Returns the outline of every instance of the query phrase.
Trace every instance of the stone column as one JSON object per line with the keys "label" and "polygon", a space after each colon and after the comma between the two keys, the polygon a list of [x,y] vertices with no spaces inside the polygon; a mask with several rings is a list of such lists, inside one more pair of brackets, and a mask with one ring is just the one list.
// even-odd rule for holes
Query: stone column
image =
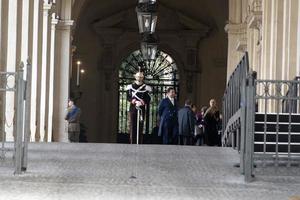
{"label": "stone column", "polygon": [[[284,19],[285,17],[285,13],[284,9],[286,6],[284,5],[285,1],[263,1],[263,23],[262,31],[263,29],[262,48],[262,70],[263,72],[261,78],[265,79],[269,79],[278,80],[282,79],[286,70],[283,67],[284,57],[286,49],[286,42],[284,32],[286,32],[285,27],[285,23]],[[268,105],[267,110],[269,112],[276,112],[276,101],[268,101]],[[274,94],[276,89],[275,87],[270,88],[270,93]]]}
{"label": "stone column", "polygon": [[[8,17],[8,31],[7,54],[6,71],[11,72],[15,72],[20,63],[21,41],[21,24],[22,12],[22,0],[18,1],[9,1],[8,6],[8,15],[5,17]],[[7,136],[7,141],[13,141],[13,131],[14,109],[14,101],[15,97],[14,93],[6,93],[5,108],[6,127],[5,129]],[[14,85],[13,80],[9,80],[8,83],[10,85]]]}
{"label": "stone column", "polygon": [[267,69],[270,65],[270,61],[269,56],[270,58],[270,40],[269,40],[271,32],[271,20],[272,20],[271,16],[272,10],[272,2],[270,1],[263,1],[262,8],[263,8],[262,19],[262,59],[261,76],[259,76],[263,79],[267,79],[269,78]]}
{"label": "stone column", "polygon": [[267,40],[271,39],[270,40],[270,63],[268,71],[270,75],[269,78],[272,79],[281,79],[282,69],[282,63],[283,33],[283,21],[283,5],[284,1],[271,1],[271,28],[269,37],[265,38]]}
{"label": "stone column", "polygon": [[246,51],[247,47],[247,26],[242,20],[242,8],[243,8],[241,0],[229,0],[229,21],[227,25],[225,26],[225,30],[228,34],[228,48],[227,69],[227,80],[239,62],[243,55],[243,52]]}
{"label": "stone column", "polygon": [[[8,26],[8,0],[0,0],[0,71],[6,71],[7,54]],[[2,140],[2,136],[6,137],[5,136],[4,132],[5,128],[5,93],[1,92],[3,93],[0,93],[0,129],[1,131],[0,135],[0,139]]]}
{"label": "stone column", "polygon": [[41,55],[42,49],[41,51],[42,37],[42,16],[43,2],[39,0],[34,0],[33,4],[32,19],[33,17],[32,24],[32,30],[33,28],[32,37],[32,49],[31,53],[32,57],[32,80],[31,101],[31,126],[30,124],[31,130],[31,141],[39,141],[39,132],[37,129],[37,123],[38,115],[37,115],[39,108],[37,108],[39,104],[39,98],[37,98],[38,94],[37,89],[38,91],[38,72],[40,71],[41,61]]}
{"label": "stone column", "polygon": [[41,99],[40,100],[39,118],[37,120],[38,123],[37,126],[40,136],[40,141],[47,141],[47,140],[45,136],[46,123],[45,125],[46,119],[46,96],[47,86],[46,88],[48,74],[47,73],[49,66],[49,44],[50,28],[49,30],[50,23],[49,16],[49,12],[52,6],[52,3],[47,2],[49,1],[44,1],[43,8],[43,22],[42,27],[43,25],[42,54],[42,62],[40,74],[41,78],[39,83],[37,84],[40,84],[40,94],[37,98]]}
{"label": "stone column", "polygon": [[51,35],[50,54],[50,60],[49,79],[49,83],[48,108],[48,114],[47,112],[48,117],[46,118],[48,118],[47,132],[47,140],[48,142],[52,141],[52,134],[53,126],[52,128],[53,122],[53,101],[54,95],[53,97],[54,91],[54,78],[55,58],[55,52],[56,26],[58,22],[58,20],[55,13],[52,14],[51,25]]}
{"label": "stone column", "polygon": [[287,79],[290,80],[295,78],[297,71],[296,72],[297,60],[297,49],[298,47],[300,51],[299,44],[297,47],[297,42],[298,20],[298,16],[300,11],[299,8],[299,1],[295,0],[289,0],[284,2],[284,7],[285,12],[284,16],[285,20],[285,27],[283,31],[284,37],[284,44],[283,51],[284,49],[283,62],[283,79]]}
{"label": "stone column", "polygon": [[[25,64],[28,58],[29,39],[29,19],[29,0],[23,0],[23,3],[22,8],[23,6],[22,13],[22,31],[21,38],[22,36],[21,45],[21,62],[22,60]],[[26,69],[24,69],[25,73],[25,78],[26,76]]]}
{"label": "stone column", "polygon": [[65,128],[66,123],[64,119],[67,106],[67,102],[69,97],[69,73],[71,50],[71,28],[73,24],[73,20],[59,20],[57,25],[56,32],[56,38],[55,43],[56,47],[54,75],[54,96],[53,101],[56,102],[53,106],[53,140],[57,142],[68,142],[67,134]]}
{"label": "stone column", "polygon": [[0,39],[0,67],[1,71],[5,71],[6,69],[7,55],[7,51],[8,29],[8,5],[9,1],[5,0],[0,0]]}

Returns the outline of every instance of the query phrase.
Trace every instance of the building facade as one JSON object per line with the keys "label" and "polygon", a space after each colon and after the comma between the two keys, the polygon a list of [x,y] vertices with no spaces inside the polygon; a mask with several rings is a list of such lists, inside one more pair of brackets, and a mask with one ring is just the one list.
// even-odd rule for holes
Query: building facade
{"label": "building facade", "polygon": [[258,78],[262,79],[285,80],[291,80],[295,78],[295,76],[299,76],[300,70],[300,2],[296,0],[229,0],[229,18],[228,23],[225,28],[228,34],[228,49],[227,72],[227,77],[229,77],[234,68],[238,63],[246,50],[249,54],[249,60],[251,69],[257,72]]}
{"label": "building facade", "polygon": [[[0,0],[0,15],[1,19],[0,30],[1,45],[0,54],[1,71],[15,71],[21,62],[29,59],[33,67],[33,78],[31,110],[31,141],[67,141],[64,118],[67,101],[71,95],[80,96],[78,103],[82,110],[82,121],[87,128],[87,137],[89,142],[116,142],[118,122],[118,75],[121,64],[131,53],[140,48],[140,37],[138,30],[135,8],[137,1],[133,0],[124,1],[112,0],[108,1],[84,0]],[[251,70],[257,71],[259,79],[277,79],[291,80],[300,73],[300,3],[296,0],[231,0],[227,1],[211,0],[185,2],[177,0],[159,0],[157,32],[159,36],[159,49],[171,56],[174,60],[178,69],[180,94],[179,99],[182,104],[187,97],[200,107],[207,104],[210,98],[216,98],[219,104],[228,78],[246,50],[249,54]],[[9,114],[12,110],[14,96],[1,96],[1,112],[5,114],[8,134],[12,139],[12,130],[8,127],[12,122],[14,116]],[[80,88],[77,84],[77,63],[80,60],[86,73],[80,77]]]}

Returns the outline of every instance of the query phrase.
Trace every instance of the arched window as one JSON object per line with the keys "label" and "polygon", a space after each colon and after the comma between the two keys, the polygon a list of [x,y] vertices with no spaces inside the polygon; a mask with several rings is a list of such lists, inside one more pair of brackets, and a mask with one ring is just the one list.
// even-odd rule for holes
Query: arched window
{"label": "arched window", "polygon": [[125,90],[126,86],[134,82],[134,74],[138,71],[140,66],[145,76],[145,83],[151,86],[152,88],[150,105],[147,113],[144,128],[144,134],[151,134],[153,129],[158,123],[158,118],[157,113],[160,100],[165,97],[165,94],[168,87],[173,87],[176,91],[178,97],[179,93],[179,79],[177,67],[175,61],[167,54],[161,51],[158,51],[155,60],[148,61],[144,61],[141,54],[140,50],[136,50],[125,59],[122,63],[119,72],[119,115],[118,134],[129,134],[129,117],[128,113],[129,107],[129,103],[127,100],[126,92]]}

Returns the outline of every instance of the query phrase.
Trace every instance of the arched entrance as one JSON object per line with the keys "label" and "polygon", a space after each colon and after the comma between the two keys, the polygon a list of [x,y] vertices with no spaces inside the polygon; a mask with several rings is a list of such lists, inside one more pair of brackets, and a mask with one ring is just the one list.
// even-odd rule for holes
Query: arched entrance
{"label": "arched entrance", "polygon": [[[135,9],[137,1],[124,1],[120,2],[115,0],[107,1],[86,0],[87,4],[73,4],[81,8],[74,32],[72,44],[76,47],[73,56],[73,69],[76,69],[76,61],[81,60],[86,72],[80,81],[80,90],[82,94],[78,104],[82,111],[81,121],[87,128],[86,134],[88,142],[99,142],[112,143],[117,142],[118,132],[128,132],[127,128],[120,131],[119,114],[126,119],[123,123],[123,127],[127,127],[127,112],[120,113],[120,99],[119,74],[121,65],[140,45],[140,35],[138,29]],[[226,46],[221,44],[226,43],[226,34],[222,31],[225,13],[221,9],[226,3],[216,5],[205,1],[190,3],[183,1],[161,1],[158,12],[160,16],[157,26],[157,32],[159,36],[159,49],[166,53],[176,60],[177,72],[180,72],[180,91],[179,106],[183,105],[186,98],[190,99],[199,107],[206,105],[210,98],[220,99],[223,94],[226,76]],[[70,87],[76,88],[76,70],[74,70]],[[192,13],[192,8],[201,8],[201,12]],[[152,98],[162,99],[163,93],[159,93],[156,98],[152,93]],[[148,133],[151,133],[151,124],[156,122],[149,121]],[[124,85],[133,81],[133,77],[130,79]],[[125,70],[131,70],[129,64]],[[124,103],[128,101],[123,99]],[[135,72],[134,70],[128,74]]]}
{"label": "arched entrance", "polygon": [[179,77],[177,67],[175,61],[171,56],[166,53],[162,51],[158,51],[157,55],[155,60],[148,61],[144,61],[141,54],[140,50],[136,50],[127,57],[121,64],[119,71],[119,97],[118,114],[118,142],[127,142],[128,140],[121,138],[127,138],[129,131],[129,117],[128,113],[129,107],[125,88],[135,80],[133,76],[138,70],[140,66],[144,72],[145,76],[145,82],[152,87],[151,100],[150,106],[146,114],[146,117],[144,129],[144,134],[154,134],[152,130],[156,127],[159,119],[157,115],[159,102],[163,98],[166,91],[168,87],[173,87],[177,92],[178,97],[179,95]]}

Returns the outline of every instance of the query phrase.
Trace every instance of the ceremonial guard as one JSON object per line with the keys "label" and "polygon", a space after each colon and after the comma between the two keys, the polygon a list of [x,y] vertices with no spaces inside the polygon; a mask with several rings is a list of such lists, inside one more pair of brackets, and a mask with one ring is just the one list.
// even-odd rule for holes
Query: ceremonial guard
{"label": "ceremonial guard", "polygon": [[[139,72],[138,72],[134,75],[135,79],[136,79],[134,83],[131,84],[126,87],[127,93],[127,99],[130,103],[130,111],[129,109],[130,115],[130,143],[133,144],[137,143],[137,126],[139,126],[139,137],[138,141],[140,145],[141,144],[143,140],[142,134],[143,132],[143,127],[145,119],[145,114],[147,111],[151,98],[149,94],[152,90],[150,86],[146,85],[144,82],[144,74],[139,68]],[[139,120],[139,124],[137,123]]]}

